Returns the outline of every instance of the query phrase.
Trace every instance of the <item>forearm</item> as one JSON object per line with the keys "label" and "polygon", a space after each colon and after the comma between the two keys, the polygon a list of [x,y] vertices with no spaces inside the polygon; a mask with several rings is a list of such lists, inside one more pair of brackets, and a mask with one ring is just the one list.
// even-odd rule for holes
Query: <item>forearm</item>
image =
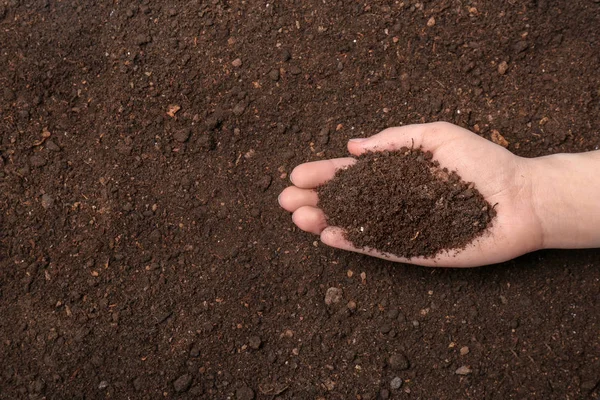
{"label": "forearm", "polygon": [[559,154],[528,160],[532,169],[532,192],[534,205],[541,227],[543,239],[542,248],[587,248],[600,247],[600,151],[572,154]]}

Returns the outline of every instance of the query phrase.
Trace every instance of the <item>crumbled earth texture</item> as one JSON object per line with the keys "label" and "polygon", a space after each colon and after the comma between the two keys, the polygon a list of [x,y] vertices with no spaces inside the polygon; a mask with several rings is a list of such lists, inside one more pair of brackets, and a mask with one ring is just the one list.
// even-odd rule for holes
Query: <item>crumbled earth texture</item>
{"label": "crumbled earth texture", "polygon": [[488,203],[472,183],[464,182],[457,173],[441,166],[432,157],[432,153],[404,147],[398,151],[370,152],[359,156],[355,164],[347,168],[338,170],[333,179],[318,188],[319,206],[327,216],[329,225],[343,227],[345,238],[358,248],[368,248],[399,257],[411,258],[418,256],[431,257],[446,250],[461,250],[487,230],[496,214],[495,208]]}
{"label": "crumbled earth texture", "polygon": [[[298,163],[344,156],[348,138],[369,136],[388,126],[446,120],[503,143],[521,157],[592,150],[600,146],[600,4],[593,0],[455,1],[198,1],[155,1],[0,0],[0,399],[154,399],[158,398],[209,399],[544,398],[597,398],[600,394],[600,251],[540,251],[497,266],[473,270],[424,269],[330,249],[295,228],[288,214],[277,206],[277,196],[289,183],[288,174]],[[338,288],[337,302],[325,303],[327,289]]]}

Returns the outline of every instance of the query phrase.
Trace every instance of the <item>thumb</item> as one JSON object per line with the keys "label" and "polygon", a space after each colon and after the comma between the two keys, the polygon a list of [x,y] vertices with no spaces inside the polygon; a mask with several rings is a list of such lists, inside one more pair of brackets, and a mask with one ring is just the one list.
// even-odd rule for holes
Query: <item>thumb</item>
{"label": "thumb", "polygon": [[444,122],[436,122],[434,123],[409,125],[385,129],[379,133],[368,138],[351,139],[348,143],[348,149],[351,154],[357,156],[370,151],[390,151],[397,150],[403,147],[414,148],[422,147],[426,151],[435,151],[441,142],[441,137],[448,136],[444,134],[454,131],[448,128],[455,126]]}

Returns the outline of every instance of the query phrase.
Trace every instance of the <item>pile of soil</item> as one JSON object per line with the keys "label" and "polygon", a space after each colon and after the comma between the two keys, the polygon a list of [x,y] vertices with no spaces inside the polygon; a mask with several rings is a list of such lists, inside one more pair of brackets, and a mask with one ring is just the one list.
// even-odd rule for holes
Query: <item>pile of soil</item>
{"label": "pile of soil", "polygon": [[234,399],[517,398],[582,398],[599,395],[600,257],[598,250],[537,252],[496,267],[462,271],[417,268],[320,246],[313,235],[298,233],[288,215],[277,206],[277,196],[289,183],[288,175],[298,163],[344,156],[348,138],[370,136],[385,127],[441,120],[452,122],[488,138],[497,130],[510,150],[522,156],[591,150],[600,147],[600,31],[600,5],[592,0],[431,2],[413,0],[372,2],[175,0],[98,1],[0,0],[0,399],[135,399],[180,398]]}
{"label": "pile of soil", "polygon": [[489,228],[496,213],[495,208],[488,203],[472,183],[464,182],[457,173],[441,166],[432,157],[431,152],[424,152],[420,149],[409,149],[405,147],[398,151],[370,152],[359,156],[355,164],[347,168],[338,170],[333,179],[318,188],[319,204],[327,216],[329,225],[344,227],[346,239],[358,248],[369,248],[401,257],[410,258],[417,256],[431,257],[445,250],[461,250]]}

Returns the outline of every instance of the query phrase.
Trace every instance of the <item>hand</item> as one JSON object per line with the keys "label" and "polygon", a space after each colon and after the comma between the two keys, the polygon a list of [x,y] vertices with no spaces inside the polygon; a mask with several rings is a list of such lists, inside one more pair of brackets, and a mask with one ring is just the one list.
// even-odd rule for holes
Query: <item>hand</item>
{"label": "hand", "polygon": [[279,196],[279,204],[292,214],[293,222],[302,230],[319,235],[322,242],[330,246],[395,261],[426,266],[471,267],[502,262],[543,247],[542,227],[534,206],[532,190],[533,185],[529,160],[517,156],[505,149],[467,130],[448,123],[435,123],[389,128],[367,139],[350,139],[348,149],[352,155],[357,156],[367,151],[397,150],[403,147],[421,147],[425,151],[430,151],[441,166],[456,171],[466,182],[472,182],[489,203],[496,206],[497,215],[490,229],[477,238],[464,249],[442,252],[432,258],[418,257],[407,259],[381,253],[373,249],[355,247],[344,238],[341,227],[328,226],[326,216],[317,206],[318,198],[314,189],[331,179],[337,170],[353,164],[356,160],[350,157],[311,162],[297,166],[290,175],[293,185],[285,189]]}

